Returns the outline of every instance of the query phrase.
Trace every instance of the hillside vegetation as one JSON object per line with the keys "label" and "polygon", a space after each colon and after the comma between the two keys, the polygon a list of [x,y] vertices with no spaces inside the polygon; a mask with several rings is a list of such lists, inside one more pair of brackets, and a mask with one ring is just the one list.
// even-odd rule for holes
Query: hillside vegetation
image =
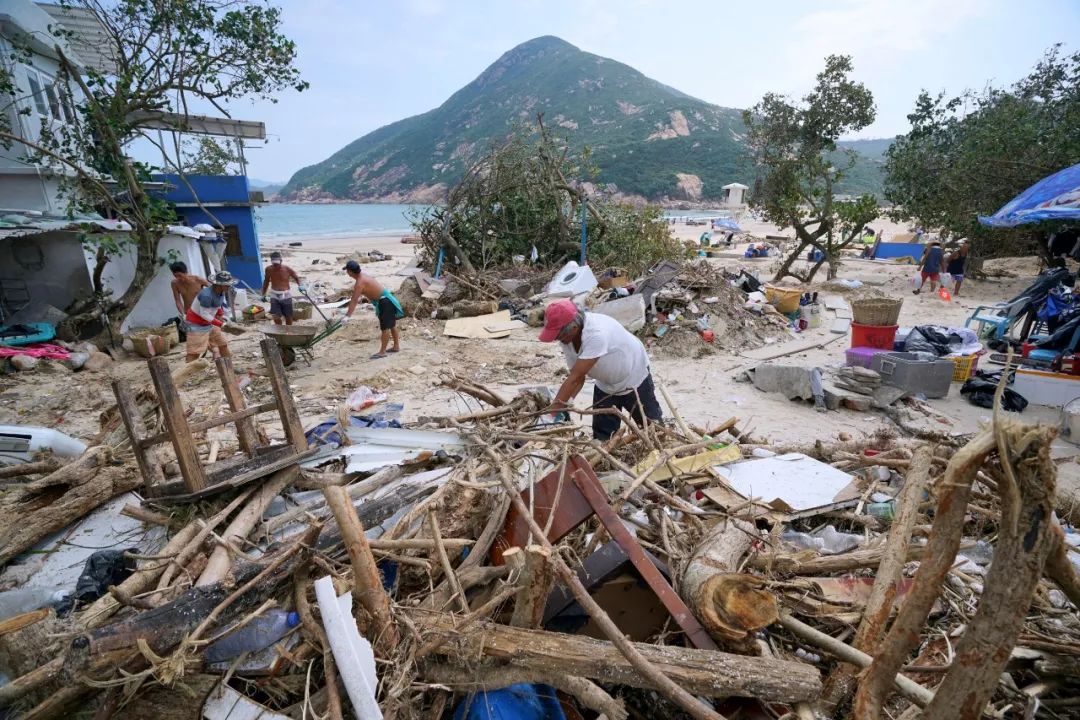
{"label": "hillside vegetation", "polygon": [[[534,39],[512,49],[436,109],[391,124],[359,138],[321,162],[298,171],[282,191],[282,197],[295,200],[342,199],[428,202],[441,199],[471,164],[511,134],[516,126],[533,123],[540,112],[547,126],[578,150],[589,147],[597,175],[587,179],[628,195],[643,196],[651,200],[700,200],[720,197],[724,184],[737,181],[752,186],[755,173],[744,150],[745,129],[740,110],[711,105],[649,78],[624,64],[583,51],[560,39],[551,36]],[[869,153],[843,191],[855,193],[877,190],[881,184],[879,159],[884,149],[868,145]],[[877,141],[854,141],[856,145]]]}

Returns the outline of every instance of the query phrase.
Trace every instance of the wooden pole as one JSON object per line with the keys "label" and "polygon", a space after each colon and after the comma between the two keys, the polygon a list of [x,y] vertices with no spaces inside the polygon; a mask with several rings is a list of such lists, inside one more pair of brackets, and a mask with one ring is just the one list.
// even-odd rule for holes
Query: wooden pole
{"label": "wooden pole", "polygon": [[273,339],[266,338],[260,343],[272,389],[277,403],[281,420],[287,440],[295,448],[297,453],[303,452],[308,449],[308,444],[304,434],[303,427],[290,390],[287,377],[277,343]]}
{"label": "wooden pole", "polygon": [[380,650],[379,655],[384,658],[393,657],[398,641],[398,634],[391,615],[390,599],[383,587],[382,580],[360,521],[345,489],[339,486],[323,488],[323,493],[335,517],[352,565],[357,598],[373,620],[376,633],[375,644]]}
{"label": "wooden pole", "polygon": [[145,493],[147,497],[157,497],[165,480],[163,470],[158,460],[158,453],[152,449],[144,448],[142,444],[147,435],[144,419],[130,384],[123,380],[115,380],[112,385],[119,413],[128,433],[136,462],[145,481]]}
{"label": "wooden pole", "polygon": [[166,428],[172,440],[178,464],[186,487],[189,492],[196,492],[207,488],[207,479],[196,448],[180,398],[170,372],[167,359],[155,356],[148,361],[148,366],[158,397],[158,401]]}
{"label": "wooden pole", "polygon": [[[231,358],[227,357],[218,357],[215,362],[216,367],[229,408],[234,412],[246,409],[246,401],[237,381]],[[254,457],[255,450],[258,446],[258,439],[253,418],[249,417],[240,419],[236,423],[238,440],[241,450],[250,457]]]}

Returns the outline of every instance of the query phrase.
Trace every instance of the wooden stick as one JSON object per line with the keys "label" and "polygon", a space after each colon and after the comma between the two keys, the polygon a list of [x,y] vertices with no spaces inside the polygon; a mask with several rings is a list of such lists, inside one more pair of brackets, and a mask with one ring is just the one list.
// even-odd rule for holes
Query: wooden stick
{"label": "wooden stick", "polygon": [[56,470],[60,467],[60,463],[54,458],[35,462],[24,463],[5,467],[0,467],[0,479],[50,473]]}
{"label": "wooden stick", "polygon": [[398,643],[398,634],[391,615],[390,600],[383,587],[382,580],[360,521],[345,489],[339,486],[324,488],[323,493],[341,531],[343,542],[348,552],[353,569],[353,578],[358,600],[372,618],[376,635],[375,644],[380,650],[380,655],[385,658],[393,657]]}
{"label": "wooden stick", "polygon": [[[871,656],[833,638],[798,620],[786,613],[780,612],[780,624],[797,636],[821,649],[846,662],[865,668],[870,666],[873,660]],[[891,679],[899,692],[920,707],[925,707],[933,698],[932,692],[905,676],[897,674]]]}
{"label": "wooden stick", "polygon": [[926,554],[915,576],[915,580],[891,628],[858,688],[855,699],[855,715],[866,720],[880,720],[883,705],[889,694],[893,679],[921,636],[920,632],[959,549],[971,485],[977,471],[997,444],[993,433],[984,431],[954,454],[939,485],[938,505]]}
{"label": "wooden stick", "polygon": [[470,608],[464,592],[455,574],[442,540],[438,520],[434,510],[428,510],[428,520],[437,556],[441,565],[447,581],[459,603],[462,612],[469,613]]}
{"label": "wooden stick", "polygon": [[220,511],[208,520],[202,523],[199,531],[179,552],[174,560],[168,564],[157,585],[158,590],[168,587],[176,573],[182,571],[187,565],[199,552],[205,540],[221,522],[225,520],[238,506],[247,501],[254,492],[256,488],[249,488],[242,492]]}
{"label": "wooden stick", "polygon": [[252,530],[261,519],[272,501],[298,476],[298,466],[294,465],[275,472],[259,487],[246,506],[233,520],[222,534],[223,544],[217,546],[211,554],[205,568],[196,583],[197,587],[210,585],[224,578],[233,561],[229,546],[234,543],[243,543]]}
{"label": "wooden stick", "polygon": [[167,527],[172,524],[172,519],[170,516],[152,511],[137,505],[126,504],[121,510],[121,514],[141,521],[148,524],[157,525]]}
{"label": "wooden stick", "polygon": [[[911,538],[923,492],[929,484],[933,448],[924,446],[917,449],[910,462],[903,489],[898,500],[897,509],[877,572],[873,586],[852,644],[856,649],[868,651],[876,647],[884,634],[902,578],[903,567],[906,561],[906,550]],[[851,664],[840,664],[827,678],[824,692],[817,709],[825,717],[833,715],[836,708],[854,691],[856,666]]]}
{"label": "wooden stick", "polygon": [[35,669],[18,677],[7,684],[0,687],[0,708],[8,707],[26,695],[43,687],[59,675],[64,666],[64,657],[60,655]]}
{"label": "wooden stick", "polygon": [[[578,578],[576,574],[556,552],[552,554],[556,572],[578,602],[634,668],[651,682],[663,695],[677,704],[693,717],[699,720],[721,720],[722,716],[704,704],[661,672],[656,666],[647,660],[633,644],[628,641],[604,610],[598,605]],[[484,450],[499,470],[499,478],[521,517],[527,522],[534,537],[547,549],[554,548],[522,500],[509,475],[509,471],[490,447],[485,445]]]}

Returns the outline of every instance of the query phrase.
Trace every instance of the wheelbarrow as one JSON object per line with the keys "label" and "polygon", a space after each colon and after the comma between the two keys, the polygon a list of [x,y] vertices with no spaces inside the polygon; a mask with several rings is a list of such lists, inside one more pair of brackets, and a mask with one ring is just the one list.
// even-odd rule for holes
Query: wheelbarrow
{"label": "wheelbarrow", "polygon": [[276,341],[279,347],[284,367],[289,367],[294,363],[298,354],[302,356],[309,367],[314,356],[312,348],[318,343],[325,339],[342,327],[343,321],[329,319],[305,293],[304,295],[318,311],[325,321],[325,326],[299,325],[266,325],[260,328],[263,333]]}

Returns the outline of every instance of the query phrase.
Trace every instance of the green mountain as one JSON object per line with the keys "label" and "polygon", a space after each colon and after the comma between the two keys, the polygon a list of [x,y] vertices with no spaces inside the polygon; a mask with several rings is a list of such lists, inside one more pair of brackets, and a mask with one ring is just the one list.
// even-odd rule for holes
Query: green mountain
{"label": "green mountain", "polygon": [[[624,193],[656,199],[700,200],[720,197],[722,185],[737,181],[752,185],[754,172],[743,151],[744,128],[740,110],[711,105],[651,79],[627,65],[583,51],[557,37],[545,36],[523,43],[503,55],[474,80],[434,110],[387,125],[356,140],[323,161],[297,171],[278,195],[284,199],[313,201],[339,199],[429,202],[440,199],[471,161],[481,156],[493,142],[506,137],[515,124],[534,122],[537,112],[543,112],[545,123],[577,147],[589,146],[600,172],[595,182]],[[881,187],[872,163],[859,163],[858,186],[848,192]]]}

